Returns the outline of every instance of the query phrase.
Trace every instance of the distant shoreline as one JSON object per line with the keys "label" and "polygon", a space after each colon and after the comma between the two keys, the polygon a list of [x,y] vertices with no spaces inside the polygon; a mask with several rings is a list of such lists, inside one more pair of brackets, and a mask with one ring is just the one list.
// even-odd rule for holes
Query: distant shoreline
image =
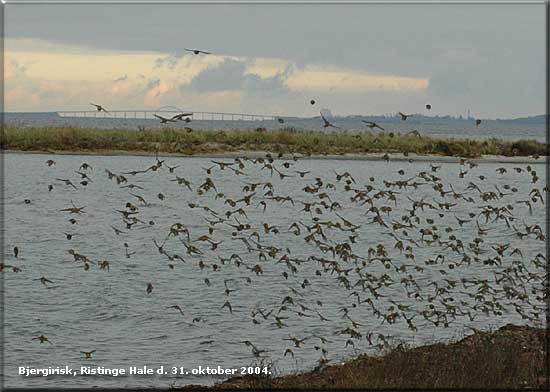
{"label": "distant shoreline", "polygon": [[[383,160],[384,153],[348,154],[339,155],[321,154],[317,154],[309,156],[303,156],[299,154],[284,154],[280,158],[267,151],[236,151],[216,153],[200,153],[188,155],[180,153],[154,152],[116,150],[94,151],[35,151],[13,150],[1,150],[6,154],[26,154],[49,155],[77,155],[108,156],[163,157],[186,158],[212,158],[219,159],[248,158],[250,159],[265,158],[268,153],[275,159],[291,160],[295,158],[302,160],[327,160],[358,161],[378,161]],[[424,155],[418,155],[412,154],[405,156],[401,153],[387,153],[391,161],[404,162],[412,161],[419,162],[460,163],[461,157],[444,156],[432,154]],[[468,161],[481,163],[504,163],[527,164],[546,164],[545,157],[537,158],[520,156],[512,157],[493,155],[487,155],[479,157],[468,159]]]}

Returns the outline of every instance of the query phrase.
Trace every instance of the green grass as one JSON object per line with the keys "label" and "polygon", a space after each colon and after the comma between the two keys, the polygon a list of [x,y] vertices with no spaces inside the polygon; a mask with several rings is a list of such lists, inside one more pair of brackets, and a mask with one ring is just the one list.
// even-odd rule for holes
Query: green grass
{"label": "green grass", "polygon": [[482,155],[493,155],[516,156],[547,155],[547,144],[529,140],[510,142],[494,139],[482,141],[459,139],[437,139],[421,136],[366,133],[340,133],[298,132],[292,129],[285,129],[273,131],[251,130],[223,131],[189,131],[182,129],[167,128],[162,130],[93,129],[77,128],[23,128],[10,126],[3,129],[2,149],[26,151],[76,151],[99,152],[116,150],[134,152],[158,152],[193,154],[238,151],[266,151],[278,153],[323,154],[339,154],[352,153],[356,154],[381,152],[396,153],[434,154],[447,156],[478,157]]}

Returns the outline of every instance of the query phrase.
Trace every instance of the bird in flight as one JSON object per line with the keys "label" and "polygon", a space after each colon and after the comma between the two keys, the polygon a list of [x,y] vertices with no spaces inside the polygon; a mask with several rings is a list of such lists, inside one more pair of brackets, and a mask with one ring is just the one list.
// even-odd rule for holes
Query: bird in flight
{"label": "bird in flight", "polygon": [[77,189],[75,185],[68,179],[62,179],[58,178],[55,180],[63,182],[68,186],[72,186],[75,189]]}
{"label": "bird in flight", "polygon": [[178,120],[172,119],[174,118],[169,119],[158,115],[156,114],[154,114],[155,117],[161,120],[161,123],[164,124],[170,122],[175,122]]}
{"label": "bird in flight", "polygon": [[372,129],[377,128],[384,130],[384,128],[383,128],[376,123],[374,122],[363,120],[362,120],[366,125],[367,126]]}
{"label": "bird in flight", "polygon": [[108,112],[103,106],[92,103],[89,103],[92,105],[96,107],[97,111],[101,111]]}
{"label": "bird in flight", "polygon": [[167,306],[167,308],[172,308],[178,310],[181,314],[183,317],[184,313],[182,309],[179,305],[175,304],[177,305]]}
{"label": "bird in flight", "polygon": [[39,336],[32,339],[33,340],[40,340],[40,343],[48,342],[50,344],[54,344],[49,341],[49,340],[46,336],[42,334],[42,335]]}
{"label": "bird in flight", "polygon": [[431,104],[426,104],[426,108],[427,110],[431,110]]}
{"label": "bird in flight", "polygon": [[47,283],[53,283],[53,282],[45,277],[40,277],[42,278],[35,279],[33,280],[38,280],[45,286],[47,286]]}
{"label": "bird in flight", "polygon": [[76,207],[76,205],[70,200],[72,207],[65,208],[60,210],[61,211],[68,212],[71,214],[79,214],[83,212],[82,210],[86,207],[85,206],[81,207]]}
{"label": "bird in flight", "polygon": [[405,121],[408,117],[412,117],[412,114],[410,114],[408,115],[401,112],[399,112],[397,113],[401,116],[401,120]]}
{"label": "bird in flight", "polygon": [[325,128],[330,127],[339,128],[341,127],[336,126],[331,123],[325,118],[321,112],[320,113],[321,117],[324,122],[324,126]]}
{"label": "bird in flight", "polygon": [[171,120],[180,120],[184,121],[189,122],[187,118],[183,118],[186,117],[191,116],[194,114],[192,113],[180,113],[182,114],[178,114],[172,117]]}
{"label": "bird in flight", "polygon": [[207,55],[209,54],[213,54],[210,52],[204,51],[196,49],[191,49],[183,48],[187,51],[194,53],[196,55],[203,54]]}
{"label": "bird in flight", "polygon": [[80,351],[80,353],[84,354],[86,359],[90,359],[92,358],[92,354],[97,350],[93,350],[88,352],[84,351]]}

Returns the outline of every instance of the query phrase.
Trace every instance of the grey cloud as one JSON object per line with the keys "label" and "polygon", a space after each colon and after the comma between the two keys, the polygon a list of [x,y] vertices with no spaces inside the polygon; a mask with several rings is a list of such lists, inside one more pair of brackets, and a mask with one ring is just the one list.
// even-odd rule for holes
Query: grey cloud
{"label": "grey cloud", "polygon": [[188,88],[199,93],[204,93],[220,91],[232,91],[241,90],[252,96],[263,97],[273,97],[291,93],[285,83],[287,78],[292,72],[292,67],[287,67],[282,71],[273,76],[267,77],[261,77],[260,75],[246,72],[247,66],[247,62],[230,59],[225,59],[222,63],[209,67],[202,71],[193,78],[189,84],[182,86],[183,89]]}
{"label": "grey cloud", "polygon": [[292,73],[294,68],[291,65],[286,67],[283,71],[279,72],[274,76],[263,78],[256,74],[245,74],[244,86],[243,86],[247,93],[254,95],[263,97],[268,96],[268,97],[288,95],[292,94],[285,82]]}
{"label": "grey cloud", "polygon": [[[5,37],[28,37],[104,49],[151,51],[173,54],[157,61],[157,67],[176,67],[185,47],[197,47],[221,55],[255,58],[266,57],[286,59],[298,67],[313,64],[325,64],[375,73],[427,78],[431,80],[428,94],[446,102],[440,106],[451,109],[473,104],[487,112],[517,114],[536,114],[544,111],[545,39],[545,4],[441,4],[257,4],[128,4],[124,5],[90,4],[27,4],[15,3],[5,8]],[[229,64],[227,69],[236,80],[226,80],[212,70],[194,82],[198,91],[215,91],[217,85],[226,88],[246,88],[250,93],[266,91],[264,87],[283,93],[283,77],[271,80],[239,73],[239,65]],[[375,105],[376,94],[365,97],[365,103]]]}
{"label": "grey cloud", "polygon": [[189,87],[196,92],[203,93],[219,91],[236,90],[241,89],[245,81],[246,62],[229,59],[225,59],[221,64],[210,66],[200,72],[193,78],[189,84]]}

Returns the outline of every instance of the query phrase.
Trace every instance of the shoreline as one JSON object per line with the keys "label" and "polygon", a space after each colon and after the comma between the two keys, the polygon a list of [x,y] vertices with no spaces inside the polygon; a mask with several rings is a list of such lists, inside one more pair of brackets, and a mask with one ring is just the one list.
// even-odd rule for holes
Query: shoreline
{"label": "shoreline", "polygon": [[386,154],[392,159],[402,161],[456,162],[461,158],[491,162],[535,162],[536,158],[550,155],[548,144],[532,140],[506,141],[498,139],[477,140],[433,138],[419,134],[404,134],[362,132],[358,133],[334,132],[329,133],[309,132],[300,132],[290,129],[267,131],[263,130],[203,131],[167,128],[161,131],[146,130],[134,131],[117,129],[101,130],[78,128],[28,128],[4,127],[1,146],[3,151],[17,151],[62,154],[131,155],[146,156],[158,153],[164,156],[249,157],[256,158],[269,153],[274,157],[297,157],[315,159],[350,160],[379,160]]}
{"label": "shoreline", "polygon": [[497,330],[486,332],[474,330],[474,333],[459,340],[410,348],[399,344],[390,349],[381,356],[371,356],[364,354],[343,363],[326,365],[310,371],[279,376],[236,376],[211,386],[199,385],[189,385],[172,388],[179,391],[236,390],[254,390],[277,389],[291,390],[308,389],[322,390],[327,389],[467,389],[515,389],[534,388],[541,389],[548,386],[549,378],[545,371],[545,345],[546,334],[550,333],[548,329],[509,324]]}
{"label": "shoreline", "polygon": [[287,153],[280,157],[270,151],[253,151],[249,150],[218,152],[208,152],[189,154],[182,153],[162,152],[155,153],[146,151],[111,150],[89,151],[85,150],[79,151],[55,150],[42,151],[30,150],[2,149],[2,154],[57,155],[109,156],[161,157],[172,158],[210,158],[223,159],[246,158],[250,159],[263,158],[270,153],[273,159],[290,160],[296,158],[300,160],[324,160],[359,161],[377,161],[384,160],[384,155],[388,154],[390,161],[405,162],[427,162],[450,163],[459,163],[462,159],[466,159],[470,162],[481,163],[547,164],[547,157],[543,156],[538,158],[523,156],[485,155],[474,158],[469,158],[439,155],[435,154],[420,154],[410,153],[407,157],[402,153],[372,153],[314,154],[308,155]]}

